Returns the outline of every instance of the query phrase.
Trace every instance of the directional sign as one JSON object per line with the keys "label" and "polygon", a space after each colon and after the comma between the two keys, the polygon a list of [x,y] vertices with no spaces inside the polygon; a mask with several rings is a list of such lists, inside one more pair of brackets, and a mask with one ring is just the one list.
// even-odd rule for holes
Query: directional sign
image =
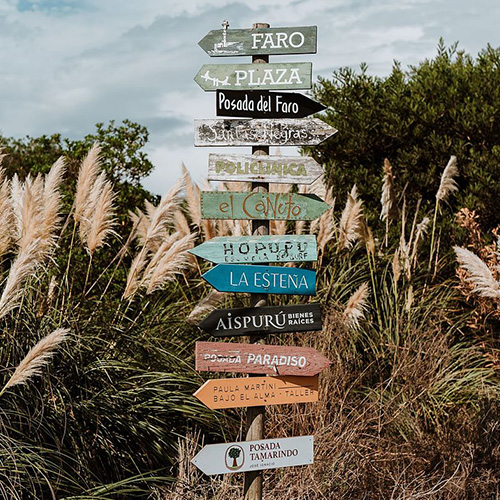
{"label": "directional sign", "polygon": [[280,92],[272,93],[265,91],[259,91],[217,90],[216,99],[216,116],[223,116],[259,118],[302,118],[326,109],[327,107],[299,93],[286,93]]}
{"label": "directional sign", "polygon": [[313,194],[273,193],[252,192],[248,193],[230,192],[215,192],[210,191],[201,193],[201,215],[203,219],[232,219],[255,220],[314,220],[330,209],[329,205]]}
{"label": "directional sign", "polygon": [[251,334],[287,333],[309,331],[317,331],[322,329],[321,307],[318,303],[286,306],[272,306],[215,310],[201,322],[198,326],[210,334],[217,337],[246,335]]}
{"label": "directional sign", "polygon": [[194,120],[195,132],[195,146],[256,146],[260,145],[271,146],[298,146],[317,145],[324,141],[338,131],[318,118],[307,118],[289,119],[222,119]]}
{"label": "directional sign", "polygon": [[297,268],[272,266],[237,265],[229,264],[218,264],[201,276],[219,292],[262,293],[316,295],[316,271]]}
{"label": "directional sign", "polygon": [[264,90],[287,90],[311,89],[312,83],[312,63],[280,63],[258,64],[236,64],[228,65],[204,64],[194,79],[204,91],[214,91],[218,89],[245,90],[259,89]]}
{"label": "directional sign", "polygon": [[317,26],[298,27],[243,29],[227,29],[228,24],[224,24],[222,29],[210,31],[198,44],[211,57],[224,56],[233,56],[277,54],[302,54],[317,53]]}
{"label": "directional sign", "polygon": [[310,464],[314,463],[314,436],[302,436],[298,437],[227,443],[207,445],[192,459],[192,463],[207,475],[211,475],[269,469]]}
{"label": "directional sign", "polygon": [[286,376],[290,375],[303,376],[311,376],[319,373],[330,365],[330,361],[324,356],[313,348],[305,347],[278,346],[254,344],[208,342],[196,342],[196,370],[200,371],[219,372],[252,373],[256,374]]}
{"label": "directional sign", "polygon": [[317,261],[317,250],[316,237],[312,235],[290,235],[288,236],[252,236],[230,237],[215,237],[188,251],[190,253],[215,263],[260,263],[306,261]]}
{"label": "directional sign", "polygon": [[233,408],[306,402],[318,402],[318,375],[310,377],[291,376],[285,377],[256,377],[207,380],[193,395],[210,409]]}
{"label": "directional sign", "polygon": [[324,174],[323,168],[313,158],[300,156],[287,157],[283,156],[253,155],[229,155],[209,154],[208,180],[255,182],[310,184]]}

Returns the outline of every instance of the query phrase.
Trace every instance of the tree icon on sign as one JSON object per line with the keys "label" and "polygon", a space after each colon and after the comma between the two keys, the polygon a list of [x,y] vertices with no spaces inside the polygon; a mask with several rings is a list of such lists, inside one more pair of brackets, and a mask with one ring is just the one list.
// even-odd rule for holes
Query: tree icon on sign
{"label": "tree icon on sign", "polygon": [[238,461],[237,461],[241,454],[241,448],[232,447],[229,451],[228,456],[233,459],[233,463],[230,467],[233,469],[238,469]]}

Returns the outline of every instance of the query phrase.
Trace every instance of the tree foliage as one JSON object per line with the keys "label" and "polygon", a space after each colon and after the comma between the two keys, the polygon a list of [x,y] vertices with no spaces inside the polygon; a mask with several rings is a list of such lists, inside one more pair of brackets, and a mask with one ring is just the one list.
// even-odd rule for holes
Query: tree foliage
{"label": "tree foliage", "polygon": [[427,208],[433,205],[441,173],[451,154],[458,156],[460,191],[456,199],[456,207],[465,207],[476,210],[487,227],[493,227],[498,219],[496,215],[500,193],[500,60],[500,50],[488,46],[475,58],[457,49],[456,44],[447,49],[441,40],[436,56],[404,71],[399,63],[395,63],[389,76],[379,77],[368,74],[366,65],[362,65],[359,72],[345,67],[333,73],[332,79],[320,78],[314,90],[315,97],[328,107],[325,120],[340,130],[335,137],[319,146],[306,151],[327,167],[329,182],[337,193],[346,193],[355,182],[368,206],[374,211],[379,209],[382,164],[387,157],[393,165],[396,181],[408,202],[414,205],[417,199],[422,197],[422,207]]}

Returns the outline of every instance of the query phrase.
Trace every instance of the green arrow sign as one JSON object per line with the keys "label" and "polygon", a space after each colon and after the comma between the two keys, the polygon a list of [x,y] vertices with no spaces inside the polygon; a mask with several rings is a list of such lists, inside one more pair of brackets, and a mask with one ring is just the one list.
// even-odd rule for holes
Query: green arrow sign
{"label": "green arrow sign", "polygon": [[230,56],[292,54],[305,54],[317,52],[317,26],[274,28],[240,29],[227,29],[228,23],[223,23],[223,28],[219,30],[212,30],[199,42],[199,46],[211,57]]}
{"label": "green arrow sign", "polygon": [[286,236],[252,236],[230,237],[215,237],[190,250],[190,253],[215,263],[257,263],[317,261],[317,250],[316,239],[314,235],[288,235]]}
{"label": "green arrow sign", "polygon": [[228,192],[202,192],[201,205],[202,219],[232,219],[255,220],[313,220],[319,217],[331,207],[315,195],[307,194],[303,195],[287,193],[268,193],[252,192],[248,193]]}
{"label": "green arrow sign", "polygon": [[203,65],[194,79],[204,91],[214,91],[218,89],[245,90],[262,89],[310,89],[312,85],[312,63],[274,63],[272,64],[245,64],[223,65],[209,64]]}

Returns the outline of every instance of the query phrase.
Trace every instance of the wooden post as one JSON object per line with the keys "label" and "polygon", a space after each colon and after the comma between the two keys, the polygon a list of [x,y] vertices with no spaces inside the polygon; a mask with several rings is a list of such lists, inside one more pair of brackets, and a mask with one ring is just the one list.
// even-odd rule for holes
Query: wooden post
{"label": "wooden post", "polygon": [[[264,439],[265,414],[265,406],[251,407],[247,409],[246,418],[246,441]],[[262,486],[263,482],[262,471],[253,471],[244,473],[244,500],[262,500]],[[259,235],[269,235],[269,221],[265,220],[252,220],[252,234]],[[267,294],[256,294],[252,295],[251,306],[257,305],[262,306],[267,305]],[[252,185],[252,191],[259,192],[269,192],[269,184],[265,183],[253,182]],[[269,147],[265,146],[254,146],[252,149],[252,154],[257,155],[269,155]],[[252,56],[252,62],[256,64],[269,63],[269,56],[257,56]],[[264,343],[263,337],[256,335],[250,335],[250,343]],[[271,27],[266,23],[255,23],[252,29],[265,28]]]}

